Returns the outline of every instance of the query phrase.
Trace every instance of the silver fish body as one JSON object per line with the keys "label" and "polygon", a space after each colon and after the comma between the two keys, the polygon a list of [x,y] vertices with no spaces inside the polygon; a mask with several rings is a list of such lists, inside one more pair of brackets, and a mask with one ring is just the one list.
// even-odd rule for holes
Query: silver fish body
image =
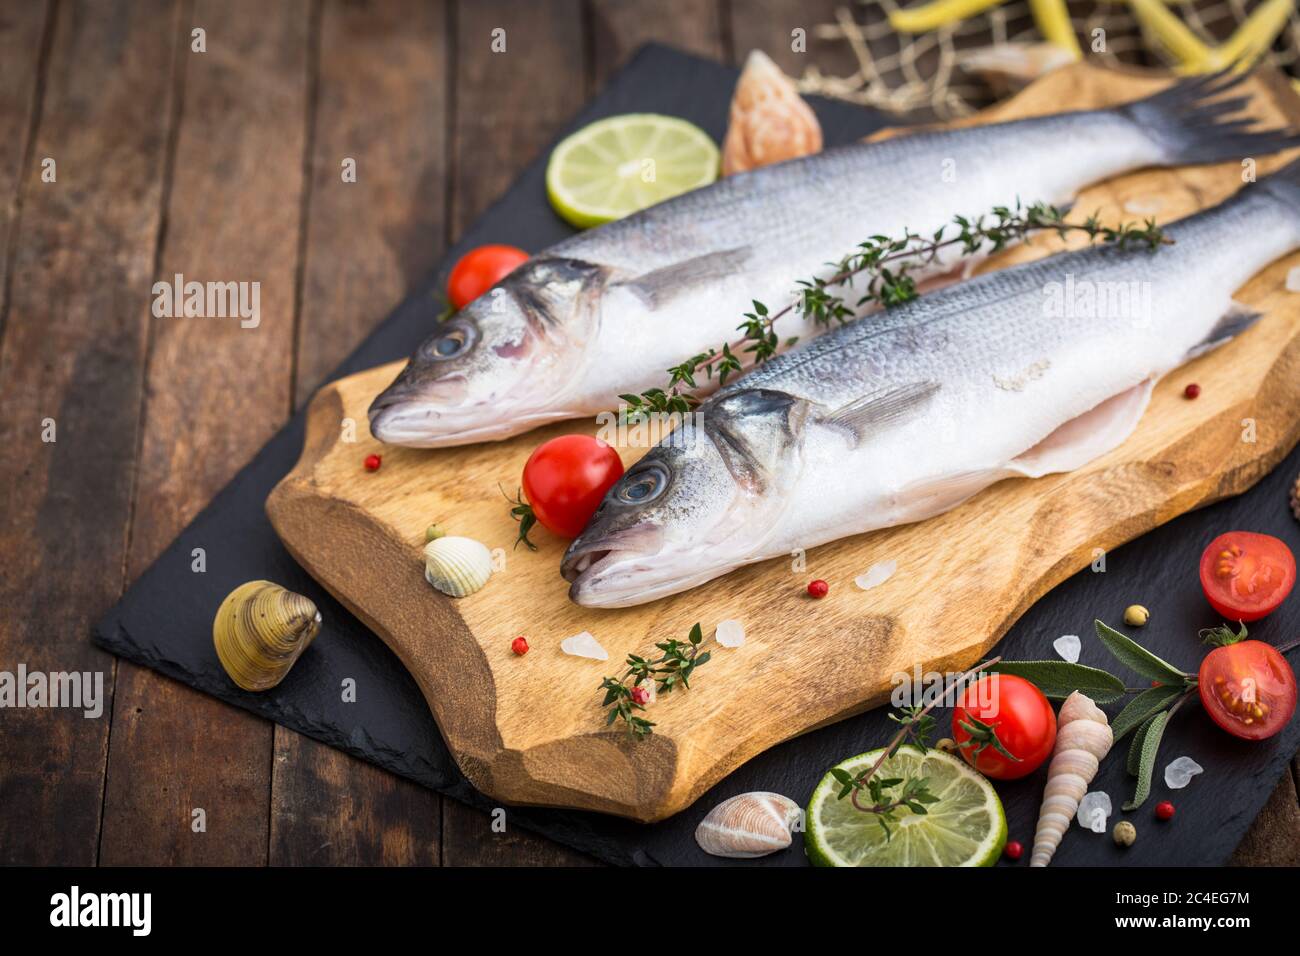
{"label": "silver fish body", "polygon": [[[1148,99],[1110,110],[1073,112],[969,129],[924,133],[844,147],[735,176],[559,243],[535,257],[437,329],[370,409],[371,431],[382,441],[425,448],[505,438],[553,420],[592,415],[615,407],[617,396],[664,384],[665,371],[688,357],[736,338],[737,326],[755,298],[776,310],[794,295],[796,280],[832,274],[835,263],[871,235],[931,234],[959,214],[976,214],[1023,200],[1063,203],[1088,184],[1136,168],[1262,155],[1288,145],[1288,136],[1274,132],[1248,132],[1232,119],[1246,100],[1219,98],[1237,79],[1213,78],[1185,82]],[[777,329],[782,339],[816,335],[815,324],[792,312]],[[931,269],[943,270],[952,264],[940,258]]]}
{"label": "silver fish body", "polygon": [[590,606],[626,606],[684,590],[745,564],[882,527],[915,521],[946,510],[1004,477],[1070,471],[1118,445],[1135,428],[1157,379],[1189,358],[1231,338],[1257,318],[1234,304],[1231,296],[1254,272],[1300,246],[1300,166],[1299,161],[1223,204],[1168,228],[1176,244],[1152,251],[1101,247],[1059,255],[977,278],[832,332],[761,366],[703,403],[693,420],[649,452],[612,488],[583,534],[571,544],[562,566],[574,602]]}

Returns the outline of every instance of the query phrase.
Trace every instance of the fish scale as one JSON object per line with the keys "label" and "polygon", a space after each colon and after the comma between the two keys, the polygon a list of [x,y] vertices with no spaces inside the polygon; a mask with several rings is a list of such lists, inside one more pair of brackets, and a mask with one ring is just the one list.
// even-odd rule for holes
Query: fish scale
{"label": "fish scale", "polygon": [[[1157,379],[1194,355],[1232,338],[1259,317],[1233,303],[1232,296],[1254,273],[1300,246],[1300,165],[1300,160],[1268,179],[1247,186],[1225,203],[1168,227],[1173,244],[1152,249],[1096,247],[1046,258],[976,278],[831,332],[775,359],[715,393],[678,432],[648,452],[608,493],[586,530],[571,545],[562,566],[574,601],[591,607],[635,604],[696,585],[739,566],[882,527],[918,520],[946,510],[1002,478],[1070,471],[1107,452],[1134,431]],[[631,484],[654,489],[632,502],[625,492]]]}
{"label": "fish scale", "polygon": [[[737,338],[737,326],[757,298],[775,311],[794,299],[799,280],[833,275],[835,264],[873,235],[933,234],[959,214],[975,216],[1018,201],[1063,203],[1089,184],[1138,167],[1260,156],[1297,142],[1289,133],[1248,131],[1237,116],[1245,101],[1217,99],[1241,78],[1211,77],[1183,82],[1156,95],[1115,109],[1083,111],[955,130],[923,132],[876,142],[853,144],[731,177],[566,240],[540,253],[440,327],[370,408],[371,430],[383,442],[429,447],[502,439],[556,419],[589,416],[615,407],[619,396],[663,385],[669,367]],[[823,330],[793,311],[778,323],[778,336],[808,339]],[[952,248],[917,276],[949,267],[957,252]],[[700,376],[701,393],[714,384]]]}

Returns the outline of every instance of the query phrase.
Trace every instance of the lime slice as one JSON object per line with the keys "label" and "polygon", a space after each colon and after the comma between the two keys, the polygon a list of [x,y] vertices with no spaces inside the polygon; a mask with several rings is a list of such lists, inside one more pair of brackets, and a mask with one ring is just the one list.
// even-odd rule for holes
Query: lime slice
{"label": "lime slice", "polygon": [[717,178],[720,160],[718,148],[704,131],[684,120],[657,114],[623,114],[589,124],[559,143],[549,159],[546,177],[548,196],[557,213],[580,229],[612,221],[695,188],[712,183]]}
{"label": "lime slice", "polygon": [[[820,866],[991,866],[998,860],[1006,840],[1006,822],[1002,804],[988,780],[957,758],[934,749],[925,752],[906,744],[876,772],[880,779],[926,777],[930,791],[940,799],[928,805],[928,814],[916,815],[906,808],[898,808],[889,824],[893,836],[887,840],[876,815],[855,809],[850,798],[836,799],[843,786],[828,772],[814,792],[807,811],[806,846],[811,862]],[[849,758],[836,766],[854,776],[871,765],[885,752],[881,749]]]}

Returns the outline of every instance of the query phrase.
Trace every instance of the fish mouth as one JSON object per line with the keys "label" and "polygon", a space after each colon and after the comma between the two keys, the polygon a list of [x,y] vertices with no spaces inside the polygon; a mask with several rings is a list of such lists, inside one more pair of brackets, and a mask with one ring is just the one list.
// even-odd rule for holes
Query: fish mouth
{"label": "fish mouth", "polygon": [[647,563],[659,554],[662,546],[662,530],[656,525],[640,525],[586,542],[580,537],[572,543],[561,562],[560,571],[562,577],[570,583],[570,597],[579,603],[576,595],[586,594],[597,585],[615,577],[622,577],[622,572],[646,569]]}

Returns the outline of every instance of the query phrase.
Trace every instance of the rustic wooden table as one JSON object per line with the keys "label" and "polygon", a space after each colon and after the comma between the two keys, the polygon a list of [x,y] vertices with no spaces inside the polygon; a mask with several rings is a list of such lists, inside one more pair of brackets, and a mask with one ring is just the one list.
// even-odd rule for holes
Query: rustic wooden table
{"label": "rustic wooden table", "polygon": [[[521,831],[493,834],[486,815],[98,650],[88,640],[90,626],[372,327],[639,44],[654,39],[728,61],[761,46],[793,73],[804,65],[789,49],[790,30],[830,20],[837,0],[529,0],[525,2],[178,0],[4,0],[0,19],[0,448],[0,671],[103,671],[107,703],[99,720],[68,709],[4,710],[0,720],[0,862],[64,864],[583,864],[588,858]],[[260,281],[262,323],[254,333],[226,320],[153,318],[151,284],[176,273],[202,281]],[[1300,812],[1293,766],[1237,853],[1242,863],[1300,863]],[[811,48],[827,72],[852,73],[847,50]],[[356,183],[344,183],[339,171],[347,158],[356,162]],[[41,441],[46,418],[56,422],[56,442]],[[505,29],[506,53],[491,48],[496,28]],[[207,830],[193,832],[194,809],[203,808]],[[196,52],[193,30],[202,28],[205,52]]]}

